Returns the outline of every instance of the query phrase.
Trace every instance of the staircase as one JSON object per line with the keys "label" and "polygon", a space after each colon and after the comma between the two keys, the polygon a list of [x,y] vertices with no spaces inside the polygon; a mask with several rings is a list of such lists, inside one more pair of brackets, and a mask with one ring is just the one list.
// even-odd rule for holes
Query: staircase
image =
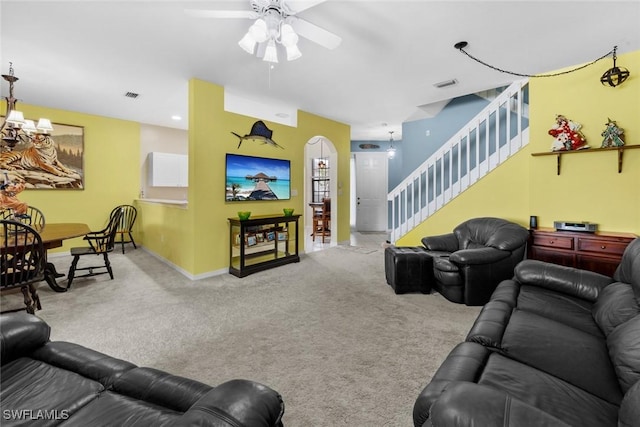
{"label": "staircase", "polygon": [[529,143],[528,94],[528,80],[521,80],[513,83],[496,96],[493,101],[456,134],[388,194],[390,238],[392,244],[444,206],[450,201]]}

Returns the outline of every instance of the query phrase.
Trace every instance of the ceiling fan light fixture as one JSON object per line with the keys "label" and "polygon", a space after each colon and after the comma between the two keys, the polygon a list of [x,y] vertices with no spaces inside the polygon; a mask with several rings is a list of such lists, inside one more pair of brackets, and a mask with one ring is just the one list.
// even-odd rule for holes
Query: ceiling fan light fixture
{"label": "ceiling fan light fixture", "polygon": [[245,51],[250,54],[253,54],[257,43],[256,42],[249,32],[245,34],[245,35],[238,43],[241,48]]}
{"label": "ceiling fan light fixture", "polygon": [[249,29],[248,32],[251,36],[257,43],[261,43],[266,41],[269,37],[269,31],[266,23],[264,19],[258,18],[254,23]]}
{"label": "ceiling fan light fixture", "polygon": [[287,60],[290,61],[300,58],[303,55],[295,43],[293,46],[287,47],[286,46]]}
{"label": "ceiling fan light fixture", "polygon": [[278,63],[277,49],[276,48],[275,42],[272,38],[268,43],[266,47],[264,55],[263,60],[267,62]]}
{"label": "ceiling fan light fixture", "polygon": [[280,31],[280,39],[282,45],[288,48],[296,45],[299,39],[293,28],[290,24],[282,24]]}

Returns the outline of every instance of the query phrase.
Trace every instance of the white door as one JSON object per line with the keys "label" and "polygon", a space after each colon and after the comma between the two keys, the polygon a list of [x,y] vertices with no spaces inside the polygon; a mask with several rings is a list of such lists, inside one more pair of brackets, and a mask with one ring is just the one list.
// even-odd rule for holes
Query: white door
{"label": "white door", "polygon": [[356,231],[378,231],[382,232],[387,230],[387,216],[388,158],[386,153],[372,153],[356,152],[355,157],[356,181]]}

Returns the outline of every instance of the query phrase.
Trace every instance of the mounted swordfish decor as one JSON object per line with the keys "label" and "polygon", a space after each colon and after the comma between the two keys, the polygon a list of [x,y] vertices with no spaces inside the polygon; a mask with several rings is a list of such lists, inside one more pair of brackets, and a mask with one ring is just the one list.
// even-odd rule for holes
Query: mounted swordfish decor
{"label": "mounted swordfish decor", "polygon": [[242,136],[234,132],[230,132],[239,138],[238,150],[239,149],[243,141],[248,140],[260,141],[264,144],[270,145],[274,147],[284,148],[275,142],[272,138],[273,131],[268,128],[263,121],[256,121],[253,125],[249,134]]}
{"label": "mounted swordfish decor", "polygon": [[50,134],[36,134],[25,144],[18,144],[13,150],[0,153],[0,169],[7,172],[7,178],[11,181],[24,183],[26,189],[84,189],[84,127],[54,123]]}

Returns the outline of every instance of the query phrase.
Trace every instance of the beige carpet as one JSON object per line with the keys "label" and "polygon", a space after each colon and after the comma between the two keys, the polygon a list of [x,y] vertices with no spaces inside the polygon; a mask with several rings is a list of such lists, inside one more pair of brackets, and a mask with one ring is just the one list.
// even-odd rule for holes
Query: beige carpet
{"label": "beige carpet", "polygon": [[[258,273],[242,279],[227,275],[192,282],[142,250],[127,250],[127,254],[113,253],[111,257],[116,276],[111,282],[106,275],[75,281],[71,290],[63,294],[53,293],[44,282],[38,287],[44,309],[36,313],[52,326],[52,339],[76,342],[142,366],[149,366],[214,385],[233,378],[247,378],[269,385],[282,394],[286,407],[284,422],[287,427],[328,426],[411,426],[413,402],[451,348],[465,337],[480,309],[451,303],[439,295],[406,294],[397,296],[385,282],[383,248],[336,247],[304,255],[301,262]],[[66,256],[50,259],[65,273],[72,258]],[[21,301],[19,296],[3,297],[3,306],[13,297]]]}

